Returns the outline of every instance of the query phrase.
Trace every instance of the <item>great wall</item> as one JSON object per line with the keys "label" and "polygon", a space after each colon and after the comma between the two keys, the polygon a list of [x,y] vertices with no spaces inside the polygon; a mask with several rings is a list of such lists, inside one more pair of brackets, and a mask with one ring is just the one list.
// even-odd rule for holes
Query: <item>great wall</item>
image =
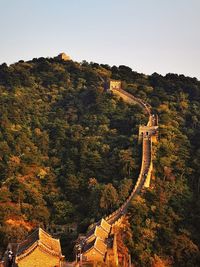
{"label": "great wall", "polygon": [[[157,142],[158,138],[158,119],[157,115],[152,113],[152,109],[150,105],[146,103],[142,100],[128,93],[121,88],[121,81],[111,80],[109,90],[114,94],[129,104],[138,104],[148,116],[148,124],[140,126],[139,131],[139,140],[142,144],[142,156],[140,172],[137,181],[128,198],[117,210],[112,213],[91,226],[90,226],[86,235],[79,238],[76,247],[76,256],[77,266],[95,266],[95,263],[99,262],[109,266],[118,266],[118,257],[116,236],[116,232],[123,223],[123,219],[125,218],[129,206],[132,200],[140,193],[143,188],[148,188],[150,185],[153,167],[152,154],[152,144]],[[130,266],[130,261],[126,262],[124,260],[123,267]]]}
{"label": "great wall", "polygon": [[[121,86],[121,81],[115,80],[110,81],[109,91],[129,104],[136,104],[140,106],[148,116],[148,120],[147,125],[141,125],[139,128],[139,133],[138,140],[142,147],[142,155],[140,172],[136,183],[125,202],[115,211],[89,227],[86,235],[79,235],[75,248],[76,260],[75,262],[65,262],[62,253],[59,239],[56,239],[41,229],[37,229],[22,242],[18,243],[9,244],[7,252],[13,251],[15,256],[15,262],[13,266],[26,267],[28,266],[27,262],[36,262],[40,265],[33,265],[36,266],[45,266],[49,267],[49,259],[54,265],[52,266],[61,266],[65,267],[74,266],[112,266],[131,267],[131,256],[118,251],[118,234],[124,226],[124,221],[128,220],[127,213],[132,200],[145,188],[149,188],[153,170],[152,151],[152,144],[158,142],[158,118],[156,114],[153,114],[151,106],[140,99],[123,90]],[[4,261],[0,262],[0,266],[5,266]],[[6,252],[5,254],[5,259],[7,259]],[[103,79],[100,80],[104,83]]]}

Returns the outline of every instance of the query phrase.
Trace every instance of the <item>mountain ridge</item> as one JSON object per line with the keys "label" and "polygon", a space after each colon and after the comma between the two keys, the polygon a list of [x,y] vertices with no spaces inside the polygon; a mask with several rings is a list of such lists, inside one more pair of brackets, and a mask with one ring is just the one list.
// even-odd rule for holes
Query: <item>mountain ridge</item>
{"label": "mountain ridge", "polygon": [[[0,67],[0,111],[1,121],[0,136],[1,160],[0,169],[1,189],[0,210],[1,218],[0,237],[3,250],[9,240],[21,240],[28,232],[22,224],[18,227],[8,224],[9,220],[29,222],[35,226],[51,224],[64,226],[76,223],[77,228],[71,235],[64,230],[61,241],[68,257],[77,234],[85,231],[90,223],[115,209],[127,196],[131,187],[135,183],[139,167],[141,153],[137,143],[137,128],[147,120],[139,107],[128,105],[113,95],[104,92],[105,88],[102,80],[116,79],[121,80],[123,89],[150,103],[159,116],[161,123],[161,136],[155,163],[155,173],[156,181],[151,192],[147,191],[130,209],[130,213],[140,223],[130,220],[130,228],[133,233],[137,233],[137,238],[126,240],[133,259],[138,266],[148,266],[150,259],[155,254],[169,262],[172,256],[172,264],[181,265],[188,261],[195,266],[199,260],[199,236],[196,225],[199,212],[198,188],[199,116],[200,82],[195,78],[189,78],[182,75],[168,74],[164,77],[155,73],[149,76],[137,73],[127,66],[111,67],[105,64],[67,61],[39,58],[31,61],[15,63],[9,66],[3,63]],[[192,257],[191,261],[184,253],[184,248]],[[181,248],[181,241],[183,245],[189,242],[190,247]],[[154,226],[146,223],[150,217]],[[148,230],[150,235],[144,238]],[[148,245],[148,252],[143,248]],[[163,210],[159,203],[163,203]],[[171,230],[171,237],[167,232]],[[140,250],[135,249],[139,246]]]}

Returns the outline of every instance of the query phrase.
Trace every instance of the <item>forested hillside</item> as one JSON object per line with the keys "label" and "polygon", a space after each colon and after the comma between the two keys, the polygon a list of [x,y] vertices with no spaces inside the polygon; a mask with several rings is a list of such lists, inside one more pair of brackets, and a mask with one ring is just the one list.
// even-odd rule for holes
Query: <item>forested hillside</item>
{"label": "forested hillside", "polygon": [[[123,89],[151,104],[156,113],[158,113],[160,122],[159,137],[154,165],[155,172],[151,188],[134,200],[129,211],[130,224],[126,242],[136,266],[162,266],[171,266],[200,266],[200,235],[198,228],[200,221],[200,204],[199,200],[200,182],[200,143],[199,139],[200,127],[200,83],[197,79],[169,73],[164,77],[156,73],[150,76],[136,73],[126,66],[112,67],[102,64],[82,62],[62,61],[55,58],[40,58],[25,62],[21,61],[8,67],[5,63],[0,66],[0,232],[0,247],[2,251],[9,241],[19,241],[36,226],[77,224],[77,233],[85,231],[90,224],[116,208],[126,199],[137,178],[141,159],[140,147],[137,142],[139,124],[146,123],[147,118],[140,107],[126,104],[106,90],[110,78],[122,80]],[[76,233],[65,233],[63,237],[63,247],[69,241],[68,236],[73,241],[76,237]]]}

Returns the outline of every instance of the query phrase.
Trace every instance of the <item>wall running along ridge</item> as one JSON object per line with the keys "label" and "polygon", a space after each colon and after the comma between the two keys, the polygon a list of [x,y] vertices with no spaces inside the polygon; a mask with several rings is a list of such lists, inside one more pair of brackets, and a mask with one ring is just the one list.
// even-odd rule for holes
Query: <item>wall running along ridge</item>
{"label": "wall running along ridge", "polygon": [[[157,115],[153,114],[151,106],[140,99],[136,97],[121,89],[121,81],[111,80],[110,83],[110,91],[116,95],[121,98],[126,102],[130,104],[138,104],[145,112],[148,116],[148,122],[146,126],[140,126],[139,131],[139,140],[142,144],[142,159],[140,173],[138,177],[137,181],[129,196],[123,204],[115,211],[98,222],[91,227],[94,229],[104,220],[110,225],[110,237],[114,235],[115,240],[116,233],[116,229],[122,224],[122,221],[126,214],[129,206],[132,200],[140,193],[143,188],[148,188],[150,185],[153,167],[152,156],[152,143],[157,142],[158,132],[158,119]],[[87,241],[88,239],[88,235],[80,240],[79,240],[77,245],[79,249],[77,256],[83,264],[82,259],[86,262],[95,261],[93,255],[89,253],[89,250],[86,249],[88,245]],[[102,260],[96,259],[96,261],[103,261],[107,262],[106,256],[111,248],[107,249],[107,253],[104,255],[102,255]],[[117,252],[117,245],[115,241],[113,247],[113,251]],[[116,253],[112,254],[116,256],[113,259],[113,263],[117,264]],[[104,241],[105,245],[107,245],[105,239]],[[101,237],[96,236],[97,239]]]}
{"label": "wall running along ridge", "polygon": [[148,120],[147,126],[139,126],[143,130],[139,130],[140,133],[139,136],[142,142],[142,160],[140,172],[137,182],[134,187],[132,191],[126,201],[114,212],[105,218],[108,223],[112,225],[116,223],[122,216],[126,214],[127,209],[132,199],[140,192],[143,187],[149,187],[153,168],[152,155],[152,141],[155,141],[157,138],[158,126],[158,122],[157,115],[152,114],[151,106],[140,99],[135,97],[132,95],[121,89],[111,88],[109,89],[115,94],[121,98],[126,102],[130,104],[137,104],[141,106],[148,115],[149,119]]}

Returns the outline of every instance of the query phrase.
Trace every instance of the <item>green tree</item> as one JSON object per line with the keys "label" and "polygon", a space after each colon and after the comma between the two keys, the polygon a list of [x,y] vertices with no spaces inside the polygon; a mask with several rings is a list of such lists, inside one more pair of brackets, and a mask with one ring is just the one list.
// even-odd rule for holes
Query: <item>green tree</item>
{"label": "green tree", "polygon": [[113,185],[109,183],[110,184],[105,185],[103,189],[102,189],[100,201],[100,207],[106,211],[106,212],[110,212],[117,206],[118,202],[118,195],[116,190],[113,186]]}

